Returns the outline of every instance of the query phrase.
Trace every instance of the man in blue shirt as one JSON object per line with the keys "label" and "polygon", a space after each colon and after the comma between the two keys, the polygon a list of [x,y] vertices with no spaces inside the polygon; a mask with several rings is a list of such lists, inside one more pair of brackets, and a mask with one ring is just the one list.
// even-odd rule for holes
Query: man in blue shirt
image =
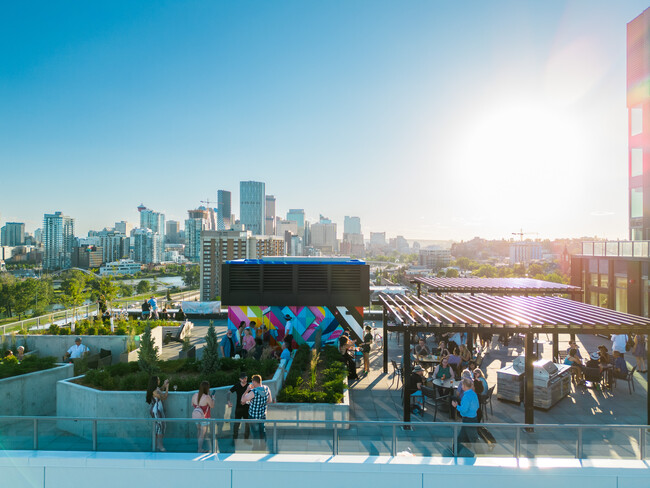
{"label": "man in blue shirt", "polygon": [[620,352],[615,350],[613,353],[614,360],[613,369],[614,377],[623,379],[627,379],[628,370],[627,365]]}
{"label": "man in blue shirt", "polygon": [[[461,415],[463,423],[478,423],[478,412],[480,405],[478,397],[473,388],[474,386],[472,379],[464,378],[462,381],[463,396],[460,404],[456,401],[452,401],[453,407],[457,408],[458,413]],[[477,432],[476,428],[470,428],[463,426],[460,430],[457,441],[459,444],[463,442],[474,443],[477,437]]]}
{"label": "man in blue shirt", "polygon": [[236,337],[233,337],[233,330],[228,327],[226,334],[222,339],[220,345],[221,353],[222,357],[231,357],[231,358],[235,356],[235,347],[238,343]]}

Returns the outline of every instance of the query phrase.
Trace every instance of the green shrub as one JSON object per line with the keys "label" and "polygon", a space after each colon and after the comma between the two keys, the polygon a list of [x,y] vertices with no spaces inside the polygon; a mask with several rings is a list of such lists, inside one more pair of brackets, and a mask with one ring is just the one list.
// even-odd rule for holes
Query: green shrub
{"label": "green shrub", "polygon": [[40,357],[31,355],[26,357],[19,363],[16,357],[11,357],[0,360],[0,379],[34,372],[52,368],[56,366],[56,359],[53,357]]}

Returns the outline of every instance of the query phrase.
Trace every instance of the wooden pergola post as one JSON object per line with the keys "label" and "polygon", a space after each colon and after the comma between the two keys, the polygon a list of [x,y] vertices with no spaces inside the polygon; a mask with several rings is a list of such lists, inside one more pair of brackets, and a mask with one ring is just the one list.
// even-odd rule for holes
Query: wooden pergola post
{"label": "wooden pergola post", "polygon": [[552,336],[553,345],[552,348],[552,356],[554,361],[559,361],[559,334],[557,333],[553,333]]}
{"label": "wooden pergola post", "polygon": [[407,327],[404,331],[403,352],[403,401],[404,409],[403,416],[404,422],[410,422],[411,407],[410,402],[411,364],[410,352],[411,334]]}
{"label": "wooden pergola post", "polygon": [[534,424],[534,380],[533,373],[534,351],[534,336],[532,332],[526,332],[525,359],[524,382],[524,400],[525,418],[524,422],[527,424]]}

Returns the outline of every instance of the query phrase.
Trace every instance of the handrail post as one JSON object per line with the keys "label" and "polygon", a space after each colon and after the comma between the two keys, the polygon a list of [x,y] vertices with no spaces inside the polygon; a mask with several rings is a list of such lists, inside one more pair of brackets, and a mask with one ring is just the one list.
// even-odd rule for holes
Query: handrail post
{"label": "handrail post", "polygon": [[92,430],[92,437],[93,451],[97,451],[97,446],[98,442],[97,435],[97,418],[93,419]]}
{"label": "handrail post", "polygon": [[34,450],[38,450],[38,419],[34,417],[33,422],[33,448]]}
{"label": "handrail post", "polygon": [[639,459],[643,460],[646,456],[646,428],[640,426],[639,431]]}
{"label": "handrail post", "polygon": [[213,450],[213,454],[217,454],[219,452],[217,440],[217,434],[216,436],[217,429],[214,421],[213,420],[210,424],[212,441]]}
{"label": "handrail post", "polygon": [[272,451],[273,455],[278,453],[278,448],[277,429],[277,422],[273,422],[273,436]]}
{"label": "handrail post", "polygon": [[339,455],[338,454],[338,426],[335,422],[333,432],[333,456]]}
{"label": "handrail post", "polygon": [[516,427],[515,446],[515,458],[519,458],[520,456],[521,442],[521,429],[520,427]]}
{"label": "handrail post", "polygon": [[577,445],[576,448],[576,459],[582,459],[583,453],[583,432],[581,427],[578,427]]}
{"label": "handrail post", "polygon": [[458,458],[458,426],[454,424],[453,429],[453,437],[452,441],[453,449],[453,454],[454,458]]}
{"label": "handrail post", "polygon": [[391,450],[391,454],[394,458],[396,456],[397,442],[396,434],[396,430],[397,426],[393,422],[392,429],[392,433]]}
{"label": "handrail post", "polygon": [[151,452],[156,452],[156,441],[155,428],[155,424],[152,420],[150,423],[151,427],[152,437],[152,445]]}

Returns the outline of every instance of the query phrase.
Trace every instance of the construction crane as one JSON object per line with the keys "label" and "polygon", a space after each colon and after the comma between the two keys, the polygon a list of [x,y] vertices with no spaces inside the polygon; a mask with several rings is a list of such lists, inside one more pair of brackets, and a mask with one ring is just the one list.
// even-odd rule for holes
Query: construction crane
{"label": "construction crane", "polygon": [[206,204],[209,208],[212,203],[216,203],[218,202],[211,201],[208,199],[204,201],[200,201],[200,203],[205,204]]}
{"label": "construction crane", "polygon": [[520,241],[523,241],[523,236],[526,235],[540,235],[536,232],[528,232],[524,233],[522,228],[521,230],[521,227],[519,232],[512,232],[512,235],[517,235],[520,237]]}

